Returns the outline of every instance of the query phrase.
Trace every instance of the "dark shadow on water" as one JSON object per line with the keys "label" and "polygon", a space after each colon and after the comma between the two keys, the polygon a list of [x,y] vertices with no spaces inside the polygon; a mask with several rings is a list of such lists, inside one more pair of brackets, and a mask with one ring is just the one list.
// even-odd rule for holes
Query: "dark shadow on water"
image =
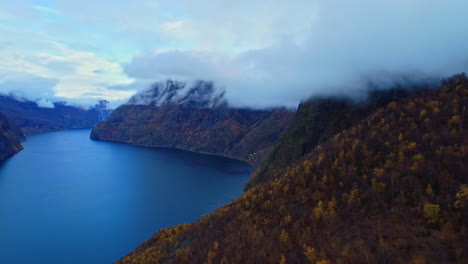
{"label": "dark shadow on water", "polygon": [[121,147],[138,148],[145,149],[146,151],[150,151],[162,154],[172,159],[185,164],[186,165],[195,168],[208,166],[219,171],[233,175],[246,174],[251,174],[253,171],[253,167],[248,163],[244,161],[215,155],[199,153],[191,151],[167,147],[148,147],[129,144],[120,142],[102,141],[93,141],[102,144],[115,144],[123,146]]}

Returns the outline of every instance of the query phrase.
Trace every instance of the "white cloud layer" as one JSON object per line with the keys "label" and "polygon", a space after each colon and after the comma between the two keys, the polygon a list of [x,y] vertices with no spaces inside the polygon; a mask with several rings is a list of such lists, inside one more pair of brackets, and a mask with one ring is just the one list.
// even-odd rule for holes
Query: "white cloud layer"
{"label": "white cloud layer", "polygon": [[32,95],[45,94],[77,101],[104,98],[117,101],[129,97],[136,91],[146,88],[149,83],[171,78],[187,81],[200,79],[211,80],[226,90],[229,101],[236,105],[260,107],[278,105],[296,106],[299,101],[312,95],[349,93],[364,86],[368,78],[391,80],[402,75],[415,78],[442,77],[468,70],[468,22],[466,18],[467,0],[390,0],[386,1],[364,0],[267,0],[179,0],[132,0],[82,2],[77,0],[51,1],[49,5],[23,0],[14,1],[0,0],[0,89],[7,89],[4,83],[12,82],[28,84],[33,77],[48,81],[48,85],[24,87],[23,91]]}
{"label": "white cloud layer", "polygon": [[[237,9],[232,16],[228,5],[214,4],[205,17],[200,18],[203,32],[215,44],[217,35],[219,45],[228,45],[236,43],[233,39],[243,39],[237,43],[250,43],[258,47],[230,53],[216,49],[189,49],[148,52],[135,57],[125,67],[125,71],[129,76],[139,79],[155,78],[211,79],[226,88],[228,98],[236,104],[254,106],[283,105],[294,106],[302,99],[315,94],[325,94],[348,93],[365,85],[366,78],[396,78],[401,75],[412,76],[416,79],[430,77],[441,77],[468,70],[468,20],[464,19],[468,2],[460,0],[440,1],[433,0],[393,1],[375,1],[371,0],[349,1],[330,0],[326,1],[293,1],[297,8],[272,10],[262,1],[265,12],[261,12],[260,1],[249,2],[237,1],[239,8],[243,7],[246,12]],[[267,46],[256,45],[257,38],[248,35],[258,31],[259,43],[268,43]],[[195,10],[192,14],[200,14],[203,6],[192,6]],[[259,20],[262,26],[257,28],[254,20]],[[241,34],[242,28],[247,30],[246,35]],[[233,34],[225,38],[221,37],[225,34]],[[292,31],[288,36],[287,28]],[[297,14],[294,10],[302,10]]]}

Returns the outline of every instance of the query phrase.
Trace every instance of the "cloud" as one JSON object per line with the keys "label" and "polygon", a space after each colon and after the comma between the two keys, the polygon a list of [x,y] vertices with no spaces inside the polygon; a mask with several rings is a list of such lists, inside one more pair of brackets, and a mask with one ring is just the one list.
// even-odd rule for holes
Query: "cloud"
{"label": "cloud", "polygon": [[[468,4],[465,0],[390,0],[386,1],[364,0],[347,1],[343,0],[240,0],[236,1],[226,0],[143,0],[95,1],[84,4],[78,0],[56,1],[0,0],[0,74],[25,85],[30,84],[26,76],[34,76],[48,80],[54,80],[50,99],[59,98],[75,102],[88,102],[102,98],[116,102],[124,100],[136,92],[146,88],[152,82],[173,78],[181,81],[213,80],[217,86],[225,89],[227,98],[234,104],[260,107],[278,105],[296,106],[300,100],[316,94],[348,94],[366,85],[369,80],[392,80],[408,75],[416,78],[441,77],[468,70],[468,20],[464,19]],[[35,94],[33,87],[22,90]]]}
{"label": "cloud", "polygon": [[[118,58],[110,59],[95,50],[88,51],[81,47],[72,49],[72,45],[81,45],[82,41],[96,42],[96,32],[90,33],[91,29],[82,30],[79,26],[72,23],[67,14],[46,2],[35,2],[21,0],[13,4],[9,1],[0,0],[1,7],[0,14],[0,34],[2,38],[0,45],[0,75],[8,82],[1,87],[17,93],[20,88],[22,95],[32,100],[45,98],[51,102],[60,100],[88,102],[93,105],[99,99],[104,99],[119,101],[129,97],[134,93],[130,91],[110,91],[105,87],[130,83],[133,81],[123,74]],[[48,88],[47,95],[38,94],[35,83],[30,81],[30,76],[46,80],[53,80],[53,86]],[[62,31],[56,29],[60,26]]]}
{"label": "cloud", "polygon": [[[130,91],[123,91],[113,92],[107,89],[108,86],[128,84],[133,81],[124,75],[123,75],[120,64],[101,58],[90,52],[78,51],[56,42],[49,42],[49,52],[37,52],[32,50],[18,49],[14,46],[5,47],[5,52],[0,52],[0,74],[11,83],[8,83],[9,89],[14,92],[21,88],[21,93],[32,100],[34,96],[39,96],[35,91],[37,90],[35,82],[30,80],[29,76],[34,76],[41,79],[54,80],[53,85],[49,90],[47,95],[47,99],[53,101],[62,100],[67,98],[71,99],[76,98],[86,99],[91,98],[98,100],[104,98],[111,100],[121,100],[129,97],[134,93]],[[91,96],[92,93],[96,94]]]}
{"label": "cloud", "polygon": [[22,97],[34,101],[39,98],[49,98],[53,97],[54,93],[54,87],[58,81],[58,80],[50,78],[45,78],[37,76],[31,74],[21,73],[11,73],[9,74],[0,74],[0,93],[4,94],[8,94],[12,93],[19,97]]}
{"label": "cloud", "polygon": [[[151,51],[134,57],[132,61],[124,66],[124,70],[130,77],[142,79],[173,77],[184,79],[211,79],[226,88],[228,99],[238,105],[262,106],[277,105],[294,106],[302,99],[315,94],[350,94],[366,85],[369,79],[387,78],[391,79],[409,75],[414,78],[443,77],[459,72],[468,70],[466,62],[468,57],[468,20],[463,19],[468,2],[460,0],[440,1],[434,0],[394,1],[343,1],[332,0],[328,1],[294,1],[289,8],[279,3],[272,9],[261,0],[266,10],[273,15],[265,22],[255,22],[251,16],[260,21],[269,16],[265,12],[253,13],[260,10],[260,1],[237,3],[233,11],[225,1],[217,2],[205,10],[204,17],[199,16],[200,9],[192,4],[194,24],[212,34],[199,32],[215,45],[239,45],[249,48],[228,52],[217,49],[184,49],[161,51]],[[201,1],[204,7],[210,1]],[[242,28],[247,32],[242,35]]]}
{"label": "cloud", "polygon": [[171,51],[157,52],[148,54],[144,54],[134,57],[130,63],[124,65],[124,70],[126,74],[134,78],[145,79],[163,79],[167,78],[182,79],[196,76],[203,79],[215,77],[214,72],[216,69],[216,63],[212,53],[208,52],[182,51],[179,51]]}
{"label": "cloud", "polygon": [[190,36],[194,34],[187,24],[187,22],[182,20],[173,20],[175,21],[170,21],[162,23],[159,28],[160,31],[170,36],[183,38],[186,37]]}
{"label": "cloud", "polygon": [[52,102],[45,98],[40,98],[40,99],[36,101],[36,103],[39,107],[46,108],[54,108],[54,106],[53,102]]}

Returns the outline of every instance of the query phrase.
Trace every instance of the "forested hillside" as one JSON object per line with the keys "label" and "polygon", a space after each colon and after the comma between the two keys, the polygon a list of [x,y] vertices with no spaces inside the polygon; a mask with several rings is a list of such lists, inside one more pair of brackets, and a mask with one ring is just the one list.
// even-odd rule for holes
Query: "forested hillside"
{"label": "forested hillside", "polygon": [[109,116],[111,111],[106,108],[106,101],[101,101],[94,107],[87,109],[71,106],[64,103],[54,103],[52,108],[39,107],[36,102],[16,98],[9,96],[0,95],[0,112],[9,118],[15,125],[19,127],[24,134],[29,135],[70,129],[83,128],[91,128],[98,123],[104,120]]}
{"label": "forested hillside", "polygon": [[97,140],[115,141],[150,147],[171,147],[203,153],[223,156],[245,160],[256,168],[271,151],[273,145],[281,134],[289,125],[294,116],[293,112],[280,108],[266,110],[244,109],[229,107],[223,97],[223,93],[217,94],[211,82],[198,82],[181,96],[186,85],[169,80],[165,83],[153,85],[149,90],[131,98],[128,103],[117,108],[108,120],[97,125],[91,133],[91,138]]}
{"label": "forested hillside", "polygon": [[0,113],[0,162],[22,150],[23,148],[20,143],[19,140],[23,139],[23,136],[20,131],[14,129],[7,118]]}
{"label": "forested hillside", "polygon": [[[363,119],[319,144],[309,153],[289,164],[278,177],[251,188],[239,198],[196,222],[162,230],[117,263],[343,263],[465,263],[468,256],[468,166],[468,122],[466,118],[468,101],[468,80],[465,75],[458,75],[443,81],[439,89],[411,96],[398,102],[391,102]],[[293,126],[302,120],[295,119]]]}
{"label": "forested hillside", "polygon": [[325,142],[339,132],[352,126],[371,114],[377,109],[382,107],[392,101],[397,102],[411,95],[433,86],[430,82],[418,84],[396,85],[391,89],[372,89],[368,91],[367,98],[362,101],[336,97],[312,98],[300,104],[297,111],[295,121],[281,136],[275,144],[273,149],[269,155],[262,164],[253,174],[245,186],[246,189],[281,176],[284,169],[288,167],[291,163],[314,150],[316,146]]}

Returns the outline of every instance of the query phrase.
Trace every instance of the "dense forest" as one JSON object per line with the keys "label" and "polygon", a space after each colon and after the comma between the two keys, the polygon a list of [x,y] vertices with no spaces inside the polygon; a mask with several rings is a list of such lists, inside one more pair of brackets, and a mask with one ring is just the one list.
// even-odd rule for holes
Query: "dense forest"
{"label": "dense forest", "polygon": [[325,142],[339,132],[352,126],[372,113],[377,109],[393,101],[397,102],[411,95],[428,88],[437,88],[437,84],[429,82],[397,84],[392,87],[387,89],[370,85],[367,93],[367,97],[364,101],[350,99],[345,97],[313,97],[299,105],[295,121],[279,138],[270,154],[261,165],[254,173],[245,186],[246,190],[256,185],[273,179],[280,176],[285,168],[298,159],[314,150],[316,146]]}
{"label": "dense forest", "polygon": [[[239,198],[195,222],[161,230],[117,263],[321,263],[465,263],[468,256],[468,187],[467,183],[468,169],[468,121],[466,108],[468,104],[468,80],[463,73],[443,81],[440,88],[409,95],[404,99],[389,102],[383,107],[374,109],[365,117],[353,119],[346,129],[319,140],[311,141],[313,146],[288,164],[278,166],[272,165],[274,177],[255,183]],[[292,126],[299,132],[307,124],[298,113]]]}

